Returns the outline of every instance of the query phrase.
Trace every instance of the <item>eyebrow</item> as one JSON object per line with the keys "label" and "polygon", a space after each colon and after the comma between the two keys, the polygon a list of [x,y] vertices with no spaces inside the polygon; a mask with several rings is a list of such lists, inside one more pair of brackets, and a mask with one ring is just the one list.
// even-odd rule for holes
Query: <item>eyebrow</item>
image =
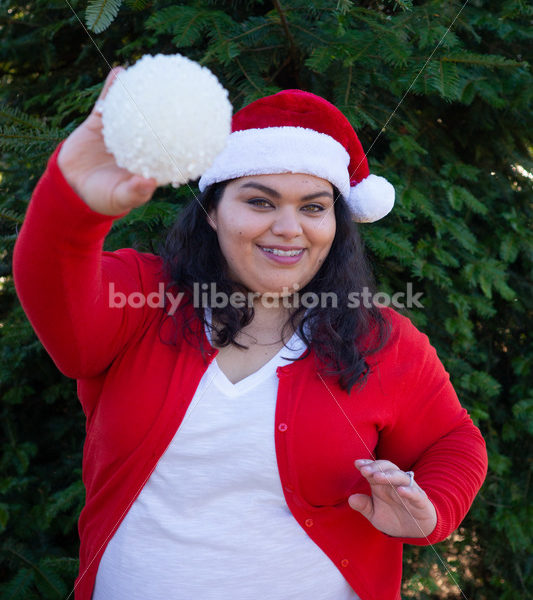
{"label": "eyebrow", "polygon": [[[240,188],[254,188],[269,194],[273,197],[277,199],[281,198],[281,194],[277,191],[269,187],[259,183],[253,182],[248,182],[241,185]],[[314,199],[319,197],[326,196],[333,199],[333,193],[325,190],[307,195],[301,197],[301,201],[305,201]]]}

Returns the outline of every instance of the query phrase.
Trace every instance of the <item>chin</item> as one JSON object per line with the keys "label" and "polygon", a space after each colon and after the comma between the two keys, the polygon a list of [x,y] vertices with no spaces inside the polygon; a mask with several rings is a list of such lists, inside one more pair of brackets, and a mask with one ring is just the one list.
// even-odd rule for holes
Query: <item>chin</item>
{"label": "chin", "polygon": [[282,296],[291,296],[297,291],[301,289],[301,285],[293,280],[288,280],[287,282],[277,283],[273,285],[258,286],[259,293],[264,294],[276,294]]}

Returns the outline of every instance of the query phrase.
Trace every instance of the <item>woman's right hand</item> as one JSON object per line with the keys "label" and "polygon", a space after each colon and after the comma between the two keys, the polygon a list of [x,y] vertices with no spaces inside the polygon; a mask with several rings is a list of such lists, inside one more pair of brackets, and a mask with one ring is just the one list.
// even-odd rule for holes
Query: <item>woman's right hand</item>
{"label": "woman's right hand", "polygon": [[[91,209],[101,214],[112,216],[123,215],[133,208],[143,205],[150,200],[157,186],[156,179],[147,179],[139,175],[135,175],[117,165],[114,156],[106,151],[102,131],[102,116],[95,105],[90,114],[84,122],[73,131],[63,144],[58,155],[58,166],[69,184]],[[106,95],[115,78],[123,68],[119,67],[113,69],[108,76],[98,100],[102,100]]]}

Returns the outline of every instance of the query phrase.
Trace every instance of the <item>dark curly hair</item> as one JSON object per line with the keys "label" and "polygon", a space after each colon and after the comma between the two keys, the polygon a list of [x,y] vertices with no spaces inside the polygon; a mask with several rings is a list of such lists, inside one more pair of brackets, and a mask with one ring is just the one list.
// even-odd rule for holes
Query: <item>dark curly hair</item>
{"label": "dark curly hair", "polygon": [[[297,331],[308,348],[298,360],[305,358],[312,347],[324,374],[337,376],[340,387],[349,393],[354,385],[364,383],[369,370],[365,357],[383,347],[389,335],[387,323],[378,307],[361,305],[356,308],[349,308],[350,293],[359,291],[360,297],[365,289],[372,295],[375,289],[373,277],[356,224],[352,220],[347,204],[334,187],[335,203],[336,233],[329,253],[316,275],[298,294],[312,292],[316,294],[333,293],[337,299],[337,307],[320,305],[313,308],[298,307],[294,309],[285,326],[291,325]],[[216,232],[208,224],[206,213],[219,204],[228,181],[209,186],[196,200],[183,208],[159,250],[167,276],[171,282],[169,286],[185,293],[186,302],[192,304],[194,284],[204,290],[214,282],[217,291],[229,295],[237,291],[245,293],[250,291],[228,278],[226,261],[220,249]],[[217,328],[207,323],[202,306],[195,306],[194,311],[199,320],[216,332],[217,344],[223,347],[231,344],[244,347],[234,339],[238,332],[253,320],[254,314],[253,306],[234,307],[229,304],[223,308],[212,307],[212,315],[221,326]],[[192,337],[191,318],[179,324],[174,320],[174,327],[181,327],[183,337],[190,343],[197,344],[205,354],[202,337],[196,334]],[[372,341],[363,348],[360,342],[365,338]],[[175,331],[173,337],[174,342],[179,334]]]}

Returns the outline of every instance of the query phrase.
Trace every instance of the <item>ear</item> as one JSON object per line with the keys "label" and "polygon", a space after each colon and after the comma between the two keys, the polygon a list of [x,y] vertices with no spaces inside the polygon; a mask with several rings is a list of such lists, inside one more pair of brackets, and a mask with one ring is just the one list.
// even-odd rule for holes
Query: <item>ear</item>
{"label": "ear", "polygon": [[216,232],[217,231],[216,212],[216,211],[213,207],[207,214],[206,219],[209,226]]}

